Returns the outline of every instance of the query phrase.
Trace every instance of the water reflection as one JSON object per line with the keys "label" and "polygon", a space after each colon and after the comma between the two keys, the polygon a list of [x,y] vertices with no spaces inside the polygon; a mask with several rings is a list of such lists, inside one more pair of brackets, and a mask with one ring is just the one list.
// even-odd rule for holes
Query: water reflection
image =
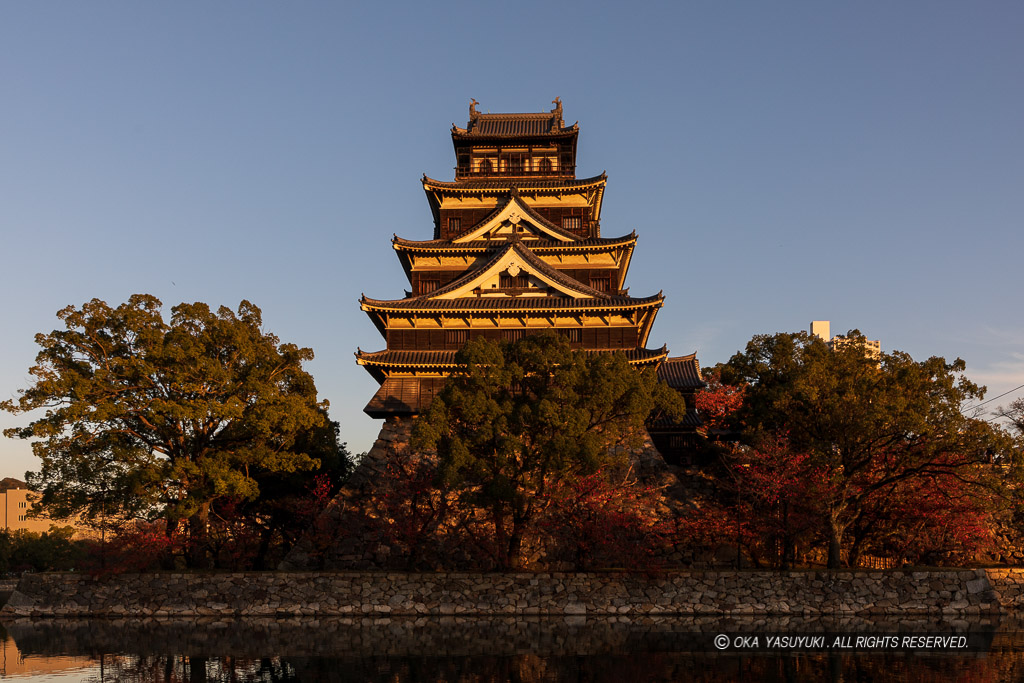
{"label": "water reflection", "polygon": [[[1,629],[6,660],[35,663],[40,669],[6,670],[4,676],[32,682],[47,680],[65,665],[80,680],[111,682],[360,681],[402,682],[561,681],[710,681],[743,679],[773,681],[983,681],[1020,680],[1024,675],[1024,623],[997,617],[969,620],[908,620],[761,618],[660,618],[551,618],[517,619],[474,618],[159,620],[14,620]],[[766,633],[848,635],[919,634],[964,634],[970,646],[959,650],[929,649],[913,651],[851,651],[840,648],[775,650],[720,650],[714,646],[714,635],[763,637]]]}

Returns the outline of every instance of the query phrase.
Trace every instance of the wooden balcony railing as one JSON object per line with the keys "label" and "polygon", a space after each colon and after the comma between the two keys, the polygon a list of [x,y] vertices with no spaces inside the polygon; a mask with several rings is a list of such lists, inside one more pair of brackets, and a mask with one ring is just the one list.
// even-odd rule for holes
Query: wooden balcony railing
{"label": "wooden balcony railing", "polygon": [[456,179],[471,179],[518,177],[529,178],[527,177],[575,178],[575,167],[562,167],[557,169],[539,170],[528,170],[524,168],[507,167],[503,169],[493,169],[485,171],[474,171],[469,169],[456,167]]}

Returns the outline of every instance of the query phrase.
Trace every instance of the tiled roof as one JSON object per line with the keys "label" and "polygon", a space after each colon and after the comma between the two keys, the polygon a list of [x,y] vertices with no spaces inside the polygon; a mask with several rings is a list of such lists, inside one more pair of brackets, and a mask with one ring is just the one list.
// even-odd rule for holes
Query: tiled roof
{"label": "tiled roof", "polygon": [[392,378],[386,379],[364,409],[367,414],[375,418],[381,418],[397,414],[413,414],[423,412],[442,388],[445,380],[441,378]]}
{"label": "tiled roof", "polygon": [[[386,378],[363,410],[373,418],[382,418],[391,415],[402,415],[422,413],[444,386],[445,378]],[[370,363],[375,361],[382,365],[393,365],[412,364],[411,359],[422,359],[426,361],[422,365],[434,367],[454,366],[453,360],[456,351],[417,352],[391,351],[360,354],[360,358]],[[663,357],[667,353],[665,347],[661,349],[633,349],[625,350],[627,359],[632,363],[641,364],[655,362]],[[588,350],[588,353],[607,353],[604,351]],[[399,359],[389,363],[385,362],[393,358]]]}
{"label": "tiled roof", "polygon": [[694,410],[688,410],[681,421],[677,421],[665,418],[661,418],[647,421],[647,428],[651,431],[671,431],[679,427],[693,427],[698,428],[703,425],[703,420],[698,411]]}
{"label": "tiled roof", "polygon": [[658,377],[674,388],[686,390],[703,388],[705,384],[701,376],[699,364],[695,353],[683,356],[668,358],[658,367]]}
{"label": "tiled roof", "polygon": [[522,137],[563,135],[575,133],[578,129],[577,124],[565,128],[563,119],[561,101],[557,99],[552,103],[556,105],[551,111],[545,112],[517,113],[481,113],[476,110],[476,100],[470,106],[470,119],[465,128],[452,127],[453,138],[476,137]]}
{"label": "tiled roof", "polygon": [[[595,238],[581,239],[570,243],[545,239],[523,241],[531,251],[538,252],[549,250],[561,251],[566,250],[582,250],[608,248],[636,243],[637,237],[635,232],[628,235],[612,238]],[[392,241],[396,248],[416,251],[421,250],[457,252],[462,251],[482,251],[504,246],[503,242],[492,240],[477,240],[456,244],[449,240],[411,240],[395,236]]]}
{"label": "tiled roof", "polygon": [[510,115],[492,114],[493,115],[482,114],[476,119],[470,122],[467,131],[460,135],[473,136],[502,137],[521,136],[532,136],[568,133],[574,131],[573,127],[566,128],[560,125],[558,121],[549,115],[514,114]]}
{"label": "tiled roof", "polygon": [[514,181],[496,179],[478,180],[442,181],[434,179],[424,175],[422,181],[425,189],[442,189],[468,192],[491,191],[509,191],[512,187],[516,187],[522,192],[537,190],[577,189],[592,186],[602,186],[606,183],[607,177],[606,172],[594,177],[579,179],[572,178],[554,179],[518,179]]}
{"label": "tiled roof", "polygon": [[[410,366],[439,368],[456,366],[455,357],[457,351],[451,350],[415,351],[381,350],[376,352],[358,352],[356,355],[359,363],[363,365],[373,365],[395,367],[406,367]],[[628,361],[635,363],[648,363],[664,358],[667,353],[666,347],[659,349],[636,348],[622,349]],[[609,353],[615,350],[586,349],[586,353]]]}
{"label": "tiled roof", "polygon": [[532,311],[576,309],[605,310],[639,308],[662,304],[663,296],[659,294],[654,296],[639,298],[624,296],[610,296],[605,299],[574,299],[566,297],[525,296],[515,297],[480,297],[445,300],[432,300],[419,297],[397,300],[379,300],[363,297],[359,303],[369,308],[379,310],[419,310],[486,311],[490,310],[503,311]]}

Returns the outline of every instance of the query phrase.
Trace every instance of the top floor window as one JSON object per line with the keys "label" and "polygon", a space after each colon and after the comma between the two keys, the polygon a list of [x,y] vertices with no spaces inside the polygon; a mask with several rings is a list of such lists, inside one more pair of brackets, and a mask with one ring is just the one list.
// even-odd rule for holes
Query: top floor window
{"label": "top floor window", "polygon": [[577,216],[566,216],[562,218],[562,228],[565,230],[577,232],[581,229],[581,217]]}
{"label": "top floor window", "polygon": [[539,171],[542,173],[550,173],[552,169],[550,160],[546,157],[542,157],[539,162]]}
{"label": "top floor window", "polygon": [[488,174],[492,173],[493,168],[490,160],[484,159],[480,161],[478,169],[479,173],[484,174]]}

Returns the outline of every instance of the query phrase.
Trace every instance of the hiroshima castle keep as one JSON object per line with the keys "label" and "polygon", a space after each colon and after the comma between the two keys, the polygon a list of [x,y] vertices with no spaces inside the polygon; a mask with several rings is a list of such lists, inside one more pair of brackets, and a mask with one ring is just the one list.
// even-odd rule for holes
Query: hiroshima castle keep
{"label": "hiroshima castle keep", "polygon": [[405,418],[423,412],[455,368],[455,352],[470,339],[512,340],[549,329],[565,337],[573,348],[594,352],[623,352],[633,366],[656,366],[660,377],[685,396],[689,413],[683,422],[648,424],[651,439],[668,462],[678,462],[700,424],[691,396],[703,384],[695,354],[670,359],[666,346],[648,348],[648,340],[655,317],[665,301],[662,293],[632,297],[624,283],[637,238],[635,231],[619,237],[602,237],[600,218],[607,176],[576,177],[577,124],[565,126],[561,102],[556,97],[552,111],[537,113],[481,113],[473,100],[466,128],[451,126],[456,162],[454,181],[421,179],[433,217],[433,239],[417,240],[394,236],[392,243],[409,281],[409,291],[400,299],[361,298],[360,304],[387,342],[384,351],[357,351],[356,359],[381,385],[364,409],[373,418]]}

